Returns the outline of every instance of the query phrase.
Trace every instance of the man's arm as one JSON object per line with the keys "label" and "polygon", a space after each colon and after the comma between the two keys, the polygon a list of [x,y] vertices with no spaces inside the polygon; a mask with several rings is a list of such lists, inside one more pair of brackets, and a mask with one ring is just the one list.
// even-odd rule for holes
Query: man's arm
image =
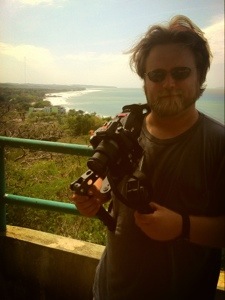
{"label": "man's arm", "polygon": [[190,241],[194,243],[207,246],[216,247],[222,248],[225,247],[225,215],[217,217],[204,217],[190,216]]}
{"label": "man's arm", "polygon": [[[141,214],[135,211],[135,221],[138,227],[148,236],[153,239],[160,241],[167,241],[179,238],[182,232],[183,220],[180,214],[166,208],[155,203],[151,203],[152,208],[154,209],[154,213],[150,214]],[[189,216],[190,220],[190,228],[189,241],[197,244],[212,247],[216,247],[221,248],[225,247],[225,215],[223,216],[215,217],[193,216]]]}

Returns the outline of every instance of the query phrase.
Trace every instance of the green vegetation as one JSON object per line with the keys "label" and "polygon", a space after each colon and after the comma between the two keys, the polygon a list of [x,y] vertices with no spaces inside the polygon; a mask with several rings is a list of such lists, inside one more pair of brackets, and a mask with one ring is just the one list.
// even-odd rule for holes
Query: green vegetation
{"label": "green vegetation", "polygon": [[[95,130],[101,126],[108,120],[99,117],[95,114],[86,114],[82,111],[70,110],[67,114],[62,114],[38,112],[28,113],[28,108],[32,106],[35,107],[50,106],[50,103],[43,102],[45,94],[53,91],[38,89],[25,89],[5,87],[0,89],[0,135],[23,138],[45,140],[81,144],[89,144],[90,130]],[[87,169],[86,164],[87,158],[78,156],[57,154],[18,148],[16,149],[6,148],[6,188],[8,193],[31,197],[66,202],[71,202],[72,193],[69,188],[70,183],[79,177]],[[25,227],[101,244],[105,244],[105,238],[106,230],[103,224],[97,219],[90,219],[84,217],[41,210],[15,205],[9,205],[7,208],[7,224]]]}
{"label": "green vegetation", "polygon": [[[72,193],[69,189],[69,184],[80,176],[86,169],[86,158],[82,157],[67,155],[56,154],[19,149],[15,150],[10,149],[7,152],[6,176],[7,174],[7,190],[9,193],[44,199],[66,202],[71,202]],[[95,219],[89,219],[84,217],[65,214],[14,205],[7,206],[7,223],[13,225],[25,227],[48,232],[65,236],[75,238],[100,244],[104,244],[105,240],[105,228],[99,220]]]}

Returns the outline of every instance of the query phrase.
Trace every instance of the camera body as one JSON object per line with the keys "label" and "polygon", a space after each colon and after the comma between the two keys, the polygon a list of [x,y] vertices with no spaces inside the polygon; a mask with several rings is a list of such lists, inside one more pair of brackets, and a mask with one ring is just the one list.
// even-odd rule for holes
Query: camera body
{"label": "camera body", "polygon": [[90,140],[91,145],[93,146],[94,152],[93,156],[88,159],[87,166],[94,172],[103,178],[110,172],[110,175],[114,178],[120,177],[126,174],[129,174],[136,169],[139,159],[142,157],[143,151],[138,142],[144,114],[146,113],[146,105],[135,104],[123,107],[123,112],[117,115],[115,118],[96,130]]}

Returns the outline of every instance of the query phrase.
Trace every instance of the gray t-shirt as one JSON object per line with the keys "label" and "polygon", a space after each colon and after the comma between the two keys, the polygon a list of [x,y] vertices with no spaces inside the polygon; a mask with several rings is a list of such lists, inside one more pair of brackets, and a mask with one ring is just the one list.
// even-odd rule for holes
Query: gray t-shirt
{"label": "gray t-shirt", "polygon": [[[117,221],[117,226],[115,232],[109,232],[106,248],[96,272],[94,288],[94,296],[96,300],[128,300],[145,299],[160,300],[213,299],[220,267],[221,250],[197,245],[184,240],[178,240],[166,242],[160,242],[152,240],[145,235],[134,223],[133,210],[114,198],[113,203],[113,214]],[[177,212],[183,212],[194,215],[216,216],[225,213],[224,181],[225,175],[225,143],[224,126],[200,113],[197,123],[186,132],[172,139],[161,140],[151,136],[144,125],[140,137],[140,144],[144,150],[144,157],[143,170],[147,178],[151,193],[151,200]],[[127,181],[125,177],[123,183]]]}

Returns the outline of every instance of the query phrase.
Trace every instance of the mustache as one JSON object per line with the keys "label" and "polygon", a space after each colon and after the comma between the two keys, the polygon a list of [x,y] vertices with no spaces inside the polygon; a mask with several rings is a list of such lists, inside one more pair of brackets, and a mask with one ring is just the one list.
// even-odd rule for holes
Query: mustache
{"label": "mustache", "polygon": [[159,92],[158,95],[159,98],[168,97],[181,96],[182,94],[182,92],[178,91],[174,92],[173,90],[173,92],[163,91],[161,92]]}

